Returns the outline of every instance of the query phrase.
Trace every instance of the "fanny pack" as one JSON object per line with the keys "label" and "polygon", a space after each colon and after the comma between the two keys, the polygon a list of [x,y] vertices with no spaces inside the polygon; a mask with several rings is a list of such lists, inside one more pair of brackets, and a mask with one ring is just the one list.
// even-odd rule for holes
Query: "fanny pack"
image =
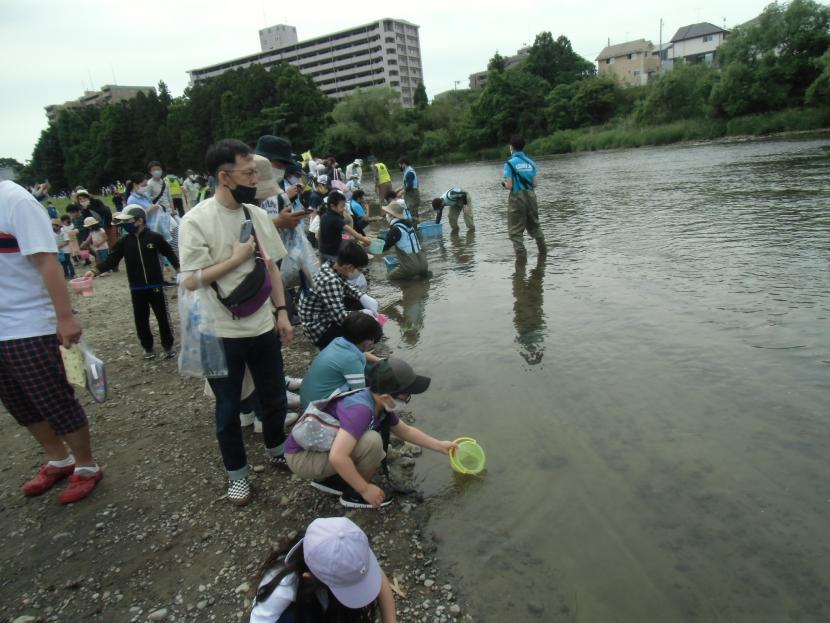
{"label": "fanny pack", "polygon": [[[260,251],[260,246],[256,234],[255,227],[251,231],[255,242],[254,268],[228,296],[223,298],[220,294],[215,281],[211,284],[220,303],[231,312],[233,319],[237,319],[247,317],[257,312],[268,299],[271,293],[271,279]],[[242,208],[246,219],[251,220],[251,214],[243,204]]]}

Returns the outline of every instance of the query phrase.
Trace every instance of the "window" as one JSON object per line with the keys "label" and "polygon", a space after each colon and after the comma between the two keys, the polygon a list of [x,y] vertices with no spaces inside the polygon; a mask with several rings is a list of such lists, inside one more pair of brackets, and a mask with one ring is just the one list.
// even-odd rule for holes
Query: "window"
{"label": "window", "polygon": [[395,54],[396,52],[397,51],[393,48],[387,48],[386,50],[387,54]]}
{"label": "window", "polygon": [[713,41],[714,37],[715,36],[711,34],[709,35],[703,36],[702,40],[703,40],[704,43]]}
{"label": "window", "polygon": [[633,74],[635,77],[640,76],[641,73],[640,70],[635,70],[634,69]]}
{"label": "window", "polygon": [[400,82],[398,81],[391,81],[390,84],[391,86],[398,87],[400,86]]}
{"label": "window", "polygon": [[615,59],[616,58],[612,57],[608,59],[607,59],[606,63],[610,65],[615,63]]}
{"label": "window", "polygon": [[396,40],[392,37],[387,37],[389,36],[385,37],[385,42],[388,43],[394,43],[395,41]]}
{"label": "window", "polygon": [[388,72],[390,76],[396,76],[398,75],[398,71],[396,70],[391,70]]}

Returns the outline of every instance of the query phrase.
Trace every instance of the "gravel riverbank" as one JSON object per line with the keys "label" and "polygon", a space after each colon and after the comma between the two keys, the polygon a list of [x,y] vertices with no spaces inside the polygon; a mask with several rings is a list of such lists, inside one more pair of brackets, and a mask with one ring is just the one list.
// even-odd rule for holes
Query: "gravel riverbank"
{"label": "gravel riverbank", "polygon": [[[212,401],[203,395],[203,382],[179,376],[175,361],[143,361],[135,333],[124,271],[96,280],[93,298],[72,298],[91,348],[106,362],[111,396],[105,404],[95,404],[85,391],[81,397],[91,421],[94,449],[98,461],[105,469],[104,479],[89,500],[64,508],[55,499],[60,486],[38,498],[23,498],[18,489],[37,469],[44,458],[33,440],[0,406],[0,452],[6,458],[0,470],[0,520],[5,528],[0,538],[0,623],[191,621],[247,621],[253,577],[263,559],[278,542],[319,516],[348,515],[366,531],[385,571],[399,590],[397,605],[399,622],[428,622],[471,621],[453,580],[436,557],[433,537],[424,531],[430,505],[416,496],[400,497],[386,510],[345,512],[334,497],[321,494],[287,472],[265,466],[260,437],[247,428],[245,433],[252,473],[253,501],[245,508],[234,508],[223,499],[226,481],[214,435]],[[286,374],[302,376],[314,353],[298,326],[296,337],[284,351]],[[421,449],[395,445],[390,454],[393,473],[398,481],[407,481]],[[176,301],[171,299],[171,313],[178,328]]]}

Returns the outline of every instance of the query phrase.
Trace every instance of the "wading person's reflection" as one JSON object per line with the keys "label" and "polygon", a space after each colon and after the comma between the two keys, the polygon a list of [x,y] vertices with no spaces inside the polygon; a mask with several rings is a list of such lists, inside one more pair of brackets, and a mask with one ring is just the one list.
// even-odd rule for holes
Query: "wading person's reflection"
{"label": "wading person's reflection", "polygon": [[519,346],[519,353],[531,366],[541,362],[544,352],[545,322],[543,308],[544,295],[543,290],[543,282],[545,266],[545,259],[540,256],[535,267],[527,274],[525,262],[517,262],[513,278],[514,314],[514,323],[516,330],[516,341]]}
{"label": "wading person's reflection", "polygon": [[383,310],[389,317],[397,322],[400,328],[402,338],[408,345],[413,346],[417,344],[424,322],[427,296],[429,288],[429,280],[419,280],[400,285],[402,294],[399,311],[398,305],[391,306]]}

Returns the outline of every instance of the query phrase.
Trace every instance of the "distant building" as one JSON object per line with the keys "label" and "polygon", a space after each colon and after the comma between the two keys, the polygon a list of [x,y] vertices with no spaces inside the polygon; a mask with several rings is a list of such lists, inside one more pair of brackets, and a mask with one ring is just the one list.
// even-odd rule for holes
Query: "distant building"
{"label": "distant building", "polygon": [[658,73],[660,69],[660,63],[658,58],[654,56],[654,46],[650,41],[639,39],[634,41],[608,46],[602,50],[596,59],[598,66],[598,75],[615,75],[624,85],[635,86],[645,85],[651,77]]}
{"label": "distant building", "polygon": [[68,101],[62,104],[56,105],[50,105],[45,107],[46,113],[50,122],[55,121],[62,110],[92,106],[96,106],[114,103],[131,99],[141,92],[146,94],[155,93],[155,87],[124,86],[118,85],[105,85],[98,91],[86,91],[84,95],[75,100]]}
{"label": "distant building", "polygon": [[295,27],[286,25],[278,25],[259,31],[262,52],[189,71],[191,85],[219,75],[225,72],[258,64],[269,67],[279,63],[288,63],[298,68],[301,74],[309,76],[325,95],[338,99],[361,89],[386,86],[399,93],[404,107],[412,107],[414,93],[419,83],[424,82],[419,37],[419,26],[402,20],[386,18],[305,41],[298,41]]}
{"label": "distant building", "polygon": [[[505,57],[505,69],[513,69],[527,59],[530,51],[530,47],[523,47],[514,55],[509,57]],[[474,73],[469,75],[469,88],[473,90],[481,88],[486,84],[489,73],[488,69],[480,72]]]}
{"label": "distant building", "polygon": [[0,181],[10,180],[13,181],[15,180],[17,176],[14,168],[6,166],[2,166],[4,167],[0,167]]}
{"label": "distant building", "polygon": [[703,22],[682,27],[675,34],[670,41],[670,46],[667,50],[666,59],[672,65],[679,60],[690,64],[703,63],[716,63],[716,51],[728,36],[729,31],[707,22]]}

